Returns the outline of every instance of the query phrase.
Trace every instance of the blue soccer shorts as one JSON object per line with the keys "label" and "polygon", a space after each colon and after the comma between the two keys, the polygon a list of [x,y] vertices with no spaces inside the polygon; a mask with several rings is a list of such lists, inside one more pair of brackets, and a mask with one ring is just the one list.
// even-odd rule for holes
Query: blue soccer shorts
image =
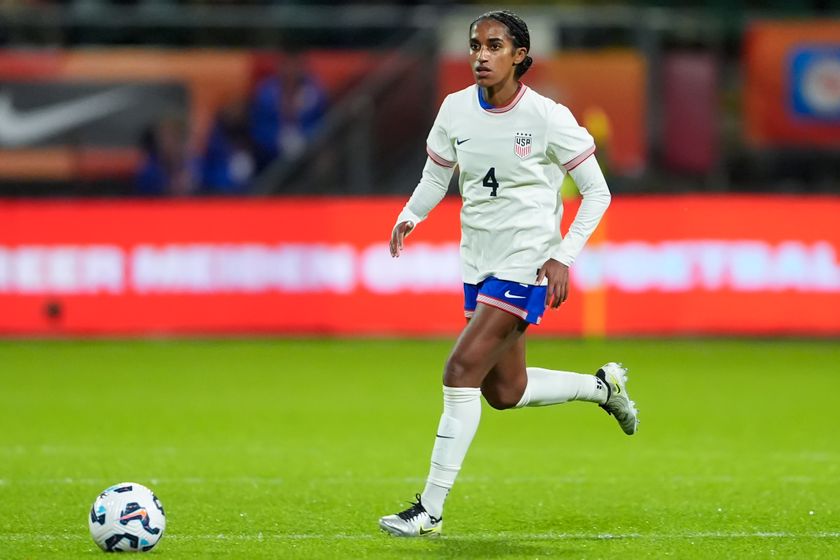
{"label": "blue soccer shorts", "polygon": [[532,324],[539,324],[545,310],[546,286],[538,286],[503,280],[491,276],[476,284],[470,284],[464,283],[465,308],[465,317],[472,318],[478,302],[500,309],[516,316]]}

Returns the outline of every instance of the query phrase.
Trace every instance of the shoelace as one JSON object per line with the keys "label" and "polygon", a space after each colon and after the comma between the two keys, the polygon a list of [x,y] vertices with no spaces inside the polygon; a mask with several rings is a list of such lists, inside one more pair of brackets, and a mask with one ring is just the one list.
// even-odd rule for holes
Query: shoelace
{"label": "shoelace", "polygon": [[421,505],[421,495],[416,493],[415,497],[418,502],[411,502],[411,507],[397,514],[399,518],[408,521],[415,517],[419,516],[421,514],[426,512],[425,508]]}

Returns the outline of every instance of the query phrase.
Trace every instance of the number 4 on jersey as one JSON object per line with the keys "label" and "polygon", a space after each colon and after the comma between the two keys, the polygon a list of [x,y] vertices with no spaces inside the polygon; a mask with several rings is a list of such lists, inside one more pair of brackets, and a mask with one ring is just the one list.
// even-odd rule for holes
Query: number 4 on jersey
{"label": "number 4 on jersey", "polygon": [[491,167],[483,179],[483,186],[488,187],[492,189],[490,196],[495,197],[497,196],[497,191],[499,184],[495,176],[495,168]]}

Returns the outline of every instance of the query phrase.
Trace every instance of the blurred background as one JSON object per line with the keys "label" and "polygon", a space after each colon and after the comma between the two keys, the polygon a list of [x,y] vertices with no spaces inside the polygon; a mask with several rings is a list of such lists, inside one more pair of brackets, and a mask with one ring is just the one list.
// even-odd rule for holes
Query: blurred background
{"label": "blurred background", "polygon": [[[388,258],[386,243],[393,221],[421,174],[426,134],[444,96],[473,82],[466,59],[468,26],[480,13],[500,7],[470,2],[357,2],[113,0],[0,0],[0,335],[212,334],[449,335],[462,328],[457,188],[412,237],[408,252],[397,263]],[[523,80],[534,89],[568,106],[597,139],[598,157],[615,197],[608,216],[573,270],[573,298],[535,333],[572,336],[637,335],[840,335],[840,0],[738,2],[707,0],[683,2],[508,2],[529,24],[535,64]],[[565,186],[569,218],[578,203],[573,185]]]}

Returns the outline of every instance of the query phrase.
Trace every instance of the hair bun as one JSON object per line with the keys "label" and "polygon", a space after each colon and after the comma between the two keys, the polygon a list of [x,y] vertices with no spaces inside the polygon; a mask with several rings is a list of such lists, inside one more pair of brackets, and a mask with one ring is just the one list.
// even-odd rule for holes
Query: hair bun
{"label": "hair bun", "polygon": [[526,55],[525,59],[520,63],[516,65],[515,76],[517,79],[526,73],[533,63],[532,57]]}
{"label": "hair bun", "polygon": [[533,62],[533,61],[532,57],[526,55],[526,56],[522,63],[520,63],[523,72],[530,68],[532,66]]}

